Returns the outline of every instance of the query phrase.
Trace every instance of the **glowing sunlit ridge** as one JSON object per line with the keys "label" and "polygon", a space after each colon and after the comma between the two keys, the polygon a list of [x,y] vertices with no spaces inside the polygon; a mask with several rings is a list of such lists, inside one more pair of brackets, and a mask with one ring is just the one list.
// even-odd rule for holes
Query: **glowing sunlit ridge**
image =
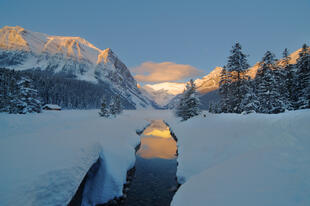
{"label": "glowing sunlit ridge", "polygon": [[86,40],[80,37],[57,36],[53,36],[42,33],[34,32],[30,31],[18,26],[14,27],[6,26],[0,29],[0,49],[11,50],[17,50],[30,51],[39,54],[46,52],[52,54],[62,54],[68,58],[79,60],[85,60],[90,62],[94,64],[99,64],[103,62],[105,65],[108,61],[109,56],[112,52],[110,48],[103,50],[96,47],[92,44]]}

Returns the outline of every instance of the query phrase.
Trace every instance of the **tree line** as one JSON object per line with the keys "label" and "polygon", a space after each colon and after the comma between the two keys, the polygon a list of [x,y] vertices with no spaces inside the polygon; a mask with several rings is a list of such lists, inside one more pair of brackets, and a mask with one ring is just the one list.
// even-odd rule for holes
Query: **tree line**
{"label": "tree line", "polygon": [[34,112],[41,113],[41,99],[39,96],[38,91],[34,87],[32,80],[26,76],[21,75],[21,73],[13,70],[4,69],[0,69],[0,112],[17,113],[22,114]]}
{"label": "tree line", "polygon": [[220,78],[219,88],[220,102],[211,104],[208,111],[215,113],[249,113],[253,112],[262,113],[279,113],[288,110],[293,110],[310,108],[310,48],[304,43],[298,57],[296,64],[290,64],[290,57],[287,48],[283,52],[283,59],[278,61],[273,53],[267,51],[260,62],[255,78],[251,79],[247,74],[249,66],[246,55],[242,52],[242,46],[237,42],[232,48],[227,64],[223,68]]}
{"label": "tree line", "polygon": [[[87,109],[100,108],[101,106],[103,97],[109,102],[111,101],[111,97],[116,95],[108,85],[103,83],[95,84],[81,80],[73,79],[74,77],[64,73],[55,73],[47,71],[36,70],[20,71],[11,70],[11,69],[0,68],[0,112],[16,113],[41,112],[41,106],[45,104],[56,104],[67,109]],[[127,101],[120,97],[120,104],[128,109],[132,109],[132,107]]]}
{"label": "tree line", "polygon": [[[227,64],[222,68],[219,85],[220,102],[209,104],[209,112],[216,113],[267,113],[271,114],[283,112],[287,110],[294,110],[310,108],[310,48],[304,43],[295,64],[291,64],[288,49],[283,50],[283,58],[279,61],[272,52],[267,51],[259,64],[255,78],[251,79],[247,74],[249,66],[247,59],[248,56],[242,52],[242,46],[237,42],[232,48]],[[180,95],[176,106],[174,110],[175,116],[179,117],[184,121],[200,114],[199,104],[200,106],[199,98],[194,81],[191,80],[187,83],[185,91]]]}

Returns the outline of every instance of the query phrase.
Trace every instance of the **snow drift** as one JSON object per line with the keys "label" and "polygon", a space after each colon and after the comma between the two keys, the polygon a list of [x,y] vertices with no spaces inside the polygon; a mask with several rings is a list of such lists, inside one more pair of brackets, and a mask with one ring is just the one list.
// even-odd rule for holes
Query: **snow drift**
{"label": "snow drift", "polygon": [[122,187],[126,180],[126,172],[135,165],[135,147],[140,142],[139,137],[136,133],[136,129],[140,129],[150,123],[146,120],[162,118],[158,116],[169,116],[168,112],[136,111],[126,111],[115,119],[100,118],[97,110],[87,110],[83,111],[75,110],[66,110],[64,111],[46,111],[41,114],[15,115],[0,113],[0,162],[1,166],[0,175],[0,205],[50,206],[59,205],[67,205],[75,193],[90,167],[99,159],[101,166],[100,170],[91,185],[85,185],[83,201],[84,205],[93,205],[106,202],[112,198],[122,196]]}
{"label": "snow drift", "polygon": [[174,197],[172,205],[236,205],[279,206],[310,205],[310,141],[309,134],[310,110],[300,110],[273,115],[267,114],[251,114],[247,115],[229,114],[207,114],[205,118],[200,116],[181,123],[170,123],[178,139],[178,149],[179,153],[177,175],[178,181],[183,184],[179,189]]}

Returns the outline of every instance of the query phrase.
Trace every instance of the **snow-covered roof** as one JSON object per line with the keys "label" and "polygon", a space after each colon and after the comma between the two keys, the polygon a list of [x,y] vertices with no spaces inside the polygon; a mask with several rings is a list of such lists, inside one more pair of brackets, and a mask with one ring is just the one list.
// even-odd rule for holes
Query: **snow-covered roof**
{"label": "snow-covered roof", "polygon": [[42,107],[45,108],[47,107],[53,109],[60,109],[62,108],[58,105],[54,104],[47,104]]}

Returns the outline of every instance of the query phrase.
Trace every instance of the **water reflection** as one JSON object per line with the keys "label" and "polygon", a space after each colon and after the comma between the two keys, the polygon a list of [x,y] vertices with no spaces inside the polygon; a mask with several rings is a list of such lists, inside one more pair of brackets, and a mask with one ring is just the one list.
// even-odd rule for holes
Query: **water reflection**
{"label": "water reflection", "polygon": [[145,159],[157,158],[166,159],[172,159],[176,158],[176,143],[175,141],[170,134],[169,129],[169,127],[161,120],[154,120],[150,123],[152,124],[147,128],[145,130],[141,136],[141,146],[137,153],[138,156]]}
{"label": "water reflection", "polygon": [[136,166],[135,176],[131,183],[127,196],[122,206],[170,206],[170,203],[177,187],[176,176],[177,163],[176,158],[176,152],[177,148],[176,143],[170,135],[169,129],[162,120],[156,120],[151,122],[151,124],[144,132],[141,136],[141,144],[140,148],[136,154],[136,161],[135,168]]}
{"label": "water reflection", "polygon": [[144,130],[143,135],[146,136],[153,136],[163,138],[172,138],[170,134],[169,127],[162,121],[164,120],[152,120],[150,126],[149,126]]}

